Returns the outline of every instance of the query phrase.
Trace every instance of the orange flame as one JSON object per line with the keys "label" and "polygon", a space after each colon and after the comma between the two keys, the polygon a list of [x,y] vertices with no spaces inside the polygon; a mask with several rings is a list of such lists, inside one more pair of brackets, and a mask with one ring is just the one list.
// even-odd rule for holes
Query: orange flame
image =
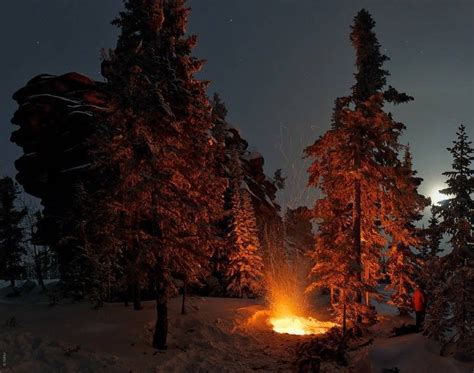
{"label": "orange flame", "polygon": [[322,334],[327,332],[327,331],[338,324],[327,321],[319,321],[311,317],[306,317],[290,315],[289,316],[279,317],[271,317],[269,320],[275,332],[280,333],[290,334],[297,335],[303,335]]}
{"label": "orange flame", "polygon": [[333,327],[338,325],[328,321],[320,321],[310,316],[309,307],[304,295],[305,285],[304,277],[300,275],[306,272],[303,262],[290,264],[285,261],[278,261],[278,265],[274,262],[271,270],[266,273],[267,298],[270,304],[270,314],[268,321],[275,332],[297,335],[304,335],[323,334]]}

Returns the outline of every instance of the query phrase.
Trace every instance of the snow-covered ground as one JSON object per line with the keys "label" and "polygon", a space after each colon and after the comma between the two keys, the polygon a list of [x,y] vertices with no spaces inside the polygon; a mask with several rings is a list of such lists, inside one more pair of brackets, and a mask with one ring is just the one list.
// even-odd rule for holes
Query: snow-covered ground
{"label": "snow-covered ground", "polygon": [[155,318],[154,302],[143,302],[143,311],[135,311],[120,304],[108,304],[96,311],[87,303],[72,303],[50,306],[47,298],[40,295],[37,289],[22,297],[4,298],[9,289],[2,289],[0,293],[2,300],[0,304],[0,353],[5,351],[6,367],[1,371],[28,372],[97,372],[146,372],[150,371],[169,372],[201,372],[218,370],[222,372],[252,371],[256,369],[272,371],[289,369],[294,356],[288,346],[297,342],[302,338],[276,334],[267,329],[261,330],[247,325],[247,319],[263,307],[259,302],[252,300],[205,298],[188,298],[188,315],[179,315],[180,299],[173,299],[170,303],[170,318],[168,351],[157,353],[149,346]]}
{"label": "snow-covered ground", "polygon": [[397,327],[404,323],[409,324],[414,324],[414,320],[410,317],[403,317],[383,314],[378,317],[380,322],[369,329],[375,337],[374,343],[363,349],[353,353],[351,360],[356,372],[382,372],[386,369],[398,368],[398,372],[403,373],[450,373],[463,372],[470,373],[474,372],[474,363],[464,363],[457,360],[452,357],[439,356],[440,347],[438,344],[422,335],[421,333],[409,334],[396,337],[391,337],[391,330],[395,327]]}
{"label": "snow-covered ground", "polygon": [[[285,335],[272,332],[264,323],[248,324],[249,318],[264,307],[260,300],[190,297],[187,315],[179,315],[180,299],[173,299],[170,303],[170,318],[168,350],[164,352],[156,352],[149,346],[155,317],[154,302],[145,302],[143,311],[135,311],[120,304],[107,304],[97,311],[87,303],[68,303],[50,306],[47,298],[36,289],[20,298],[5,298],[8,289],[0,289],[0,372],[155,372],[205,372],[294,371],[295,348],[298,343],[311,337]],[[373,327],[378,336],[373,344],[352,354],[352,366],[343,370],[328,366],[326,371],[380,372],[384,369],[398,367],[401,372],[473,372],[474,365],[464,364],[453,359],[439,356],[437,346],[419,334],[388,339],[389,330],[404,321],[393,316],[385,316],[383,322]]]}

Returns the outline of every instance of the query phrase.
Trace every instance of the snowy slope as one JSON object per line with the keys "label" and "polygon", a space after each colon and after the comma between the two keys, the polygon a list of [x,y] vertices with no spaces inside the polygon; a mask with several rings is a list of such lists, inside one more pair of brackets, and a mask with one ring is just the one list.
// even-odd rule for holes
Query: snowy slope
{"label": "snowy slope", "polygon": [[[1,324],[0,329],[0,351],[6,351],[7,365],[15,372],[74,372],[78,371],[137,372],[196,372],[215,371],[218,366],[220,372],[252,371],[259,369],[266,371],[290,371],[291,354],[287,347],[297,342],[299,338],[276,334],[268,330],[254,330],[250,333],[245,330],[247,317],[263,307],[252,300],[220,299],[214,298],[190,298],[188,315],[179,315],[180,299],[171,300],[168,351],[156,353],[149,345],[155,316],[154,302],[145,302],[143,311],[134,311],[119,304],[108,304],[102,309],[94,311],[88,303],[64,304],[50,307],[45,300],[28,304],[0,303]],[[16,326],[5,326],[14,316]]]}
{"label": "snowy slope", "polygon": [[358,371],[375,372],[383,372],[384,369],[394,368],[398,368],[400,373],[453,373],[462,372],[471,373],[474,369],[474,365],[462,363],[452,358],[439,356],[439,347],[421,334],[411,334],[398,337],[379,339],[374,345],[367,348],[358,355],[359,360],[355,365]]}
{"label": "snowy slope", "polygon": [[[33,290],[28,296],[0,301],[0,352],[5,352],[6,366],[2,372],[148,372],[289,372],[294,371],[293,363],[296,358],[295,348],[298,343],[311,337],[286,335],[274,333],[261,319],[249,325],[249,320],[257,311],[265,309],[262,302],[257,300],[189,297],[188,315],[180,315],[180,298],[170,300],[170,320],[168,350],[164,352],[155,352],[150,346],[151,335],[155,318],[154,302],[145,302],[143,311],[135,311],[120,304],[106,304],[102,309],[94,310],[89,303],[65,303],[50,307],[47,298]],[[438,355],[438,347],[421,335],[417,334],[388,339],[389,332],[393,326],[412,320],[390,315],[381,316],[382,322],[372,328],[375,338],[373,344],[352,354],[351,366],[344,369],[322,364],[325,372],[380,372],[384,369],[398,367],[401,372],[473,372],[474,366]],[[319,310],[317,317],[325,317],[323,302],[317,302]],[[5,289],[0,289],[0,297],[6,293]]]}

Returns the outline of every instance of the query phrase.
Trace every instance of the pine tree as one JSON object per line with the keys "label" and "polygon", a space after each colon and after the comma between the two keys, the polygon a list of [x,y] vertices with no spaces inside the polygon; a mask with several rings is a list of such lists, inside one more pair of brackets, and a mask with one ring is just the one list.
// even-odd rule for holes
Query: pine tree
{"label": "pine tree", "polygon": [[428,227],[425,232],[426,238],[426,246],[425,251],[427,256],[432,257],[430,258],[437,256],[442,250],[440,247],[443,235],[440,225],[440,221],[438,218],[435,206],[431,206],[431,216],[428,222]]}
{"label": "pine tree", "polygon": [[235,149],[232,156],[233,163],[231,197],[232,209],[232,226],[229,236],[230,247],[226,275],[228,283],[227,290],[230,295],[239,297],[248,296],[256,296],[261,295],[262,291],[263,269],[263,261],[261,255],[255,216],[249,192],[244,181],[242,168],[238,153]]}
{"label": "pine tree", "polygon": [[424,229],[424,246],[419,255],[423,264],[421,269],[422,271],[421,281],[425,288],[425,294],[430,301],[428,303],[430,307],[434,306],[441,294],[434,294],[441,289],[437,289],[440,279],[439,274],[441,259],[439,255],[442,251],[440,245],[443,237],[443,233],[440,225],[440,221],[437,215],[436,206],[432,205],[430,209],[431,211],[431,216],[428,222],[428,227]]}
{"label": "pine tree", "polygon": [[[218,223],[219,241],[212,257],[213,277],[213,285],[210,289],[212,293],[217,295],[226,293],[229,259],[234,243],[231,233],[233,229],[233,189],[233,185],[236,178],[234,174],[236,162],[235,157],[238,161],[240,176],[245,179],[245,186],[248,191],[253,210],[253,214],[255,218],[261,255],[265,262],[266,276],[269,268],[274,267],[275,252],[284,253],[282,242],[282,228],[281,220],[278,214],[279,206],[274,200],[278,182],[282,187],[285,179],[281,176],[275,180],[268,179],[263,172],[263,157],[257,153],[248,151],[248,144],[240,135],[238,130],[232,127],[226,120],[227,110],[219,95],[215,94],[212,101],[213,109],[212,113],[213,125],[212,133],[217,143],[217,149],[218,174],[227,179],[228,183],[224,199],[224,214],[222,220]],[[277,172],[277,176],[281,173]]]}
{"label": "pine tree", "polygon": [[[124,274],[121,270],[122,252],[122,242],[115,236],[117,220],[116,213],[107,206],[109,189],[103,187],[108,184],[97,180],[96,183],[102,187],[92,191],[84,181],[77,182],[72,212],[69,218],[74,234],[70,236],[70,241],[67,246],[75,249],[74,261],[70,265],[70,277],[69,282],[73,291],[81,290],[82,297],[86,297],[98,307],[102,305],[104,301],[110,300],[112,291],[121,289],[120,282]],[[97,169],[92,169],[90,174],[97,176]]]}
{"label": "pine tree", "polygon": [[413,170],[412,159],[408,146],[407,147],[397,184],[394,190],[397,194],[393,199],[398,201],[397,207],[393,212],[394,219],[387,231],[391,236],[392,241],[390,249],[388,252],[387,271],[390,281],[388,288],[393,290],[390,303],[396,306],[402,315],[406,315],[411,309],[412,298],[411,293],[415,286],[415,282],[419,280],[421,275],[420,270],[420,258],[415,254],[415,250],[422,251],[423,241],[422,230],[416,227],[414,223],[421,219],[424,208],[429,204],[429,200],[418,193],[417,189],[423,179],[416,177],[416,171]]}
{"label": "pine tree", "polygon": [[108,208],[113,211],[117,222],[113,234],[122,244],[121,257],[132,257],[130,270],[135,282],[146,283],[155,281],[157,316],[153,345],[157,349],[166,348],[168,300],[175,290],[172,279],[173,274],[182,274],[191,282],[199,280],[208,269],[215,226],[213,221],[220,214],[225,183],[216,175],[215,154],[215,142],[210,135],[211,125],[211,111],[205,92],[207,83],[195,79],[193,75],[204,65],[190,55],[196,43],[196,36],[185,37],[185,30],[189,10],[185,6],[184,0],[168,0],[158,1],[128,0],[118,19],[113,22],[121,30],[117,46],[103,62],[102,71],[108,85],[112,109],[97,139],[99,145],[95,166],[106,173],[110,181],[109,193],[106,197]]}
{"label": "pine tree", "polygon": [[465,131],[465,127],[461,125],[457,133],[457,138],[448,150],[453,156],[452,170],[443,173],[447,178],[447,187],[440,192],[449,197],[434,209],[442,220],[440,224],[441,231],[450,237],[451,252],[438,260],[436,271],[436,282],[433,293],[434,300],[428,311],[427,334],[444,342],[448,331],[453,332],[450,341],[454,341],[458,346],[464,349],[471,349],[474,344],[474,243],[473,235],[474,221],[474,202],[471,196],[474,192],[474,170],[471,165],[474,158],[474,150]]}
{"label": "pine tree", "polygon": [[[213,136],[215,137],[217,144],[219,144],[223,153],[226,147],[226,137],[228,133],[228,127],[226,119],[228,112],[224,102],[223,102],[218,93],[214,93],[211,103],[212,107],[212,121],[213,125],[212,130]],[[220,160],[224,162],[223,159]],[[223,157],[221,153],[222,159]]]}
{"label": "pine tree", "polygon": [[[393,119],[391,114],[384,111],[385,103],[400,104],[413,99],[385,84],[388,71],[381,69],[388,57],[380,53],[380,45],[373,30],[375,23],[367,10],[362,10],[355,16],[350,39],[356,51],[356,80],[350,96],[338,98],[335,104],[331,128],[312,145],[306,149],[306,155],[314,160],[309,170],[310,176],[309,185],[321,189],[325,197],[316,202],[313,212],[313,217],[319,225],[316,241],[315,255],[325,262],[316,262],[312,272],[318,279],[309,287],[334,286],[343,290],[342,303],[353,319],[361,320],[362,313],[372,318],[369,296],[379,297],[375,287],[380,274],[380,262],[383,247],[387,244],[385,233],[393,223],[395,206],[399,203],[394,200],[394,186],[400,174],[401,163],[398,158],[399,144],[398,139],[405,126]],[[318,274],[318,266],[327,269],[323,274]],[[366,305],[362,304],[362,293],[365,293]],[[332,263],[338,263],[337,269]],[[336,310],[341,313],[340,307]]]}
{"label": "pine tree", "polygon": [[451,197],[445,200],[440,206],[435,209],[442,220],[441,226],[444,232],[451,236],[450,241],[453,249],[453,256],[457,256],[461,258],[465,258],[472,254],[472,230],[474,218],[474,203],[471,196],[474,191],[474,171],[471,167],[471,164],[474,159],[474,151],[465,131],[465,127],[461,125],[457,134],[458,139],[453,142],[454,146],[448,149],[453,157],[452,171],[443,172],[443,175],[447,177],[447,182],[448,187],[440,191],[441,193]]}
{"label": "pine tree", "polygon": [[309,253],[312,260],[313,266],[310,272],[312,283],[308,286],[307,291],[324,288],[329,288],[331,292],[331,304],[340,320],[342,320],[344,309],[348,318],[356,320],[359,308],[353,300],[353,294],[350,294],[349,289],[355,286],[354,282],[354,277],[350,276],[351,272],[351,264],[354,260],[354,255],[352,255],[352,250],[348,250],[347,244],[350,240],[350,231],[352,224],[352,217],[350,208],[340,206],[337,208],[338,200],[331,200],[329,196],[322,200],[318,200],[313,210],[313,214],[318,218],[318,229],[315,239],[315,244],[314,249]]}
{"label": "pine tree", "polygon": [[25,218],[27,224],[28,238],[30,249],[29,254],[33,260],[33,266],[36,278],[43,291],[47,291],[44,281],[45,277],[51,266],[51,254],[47,246],[43,245],[37,243],[43,219],[43,216],[40,210],[33,211],[30,207]]}
{"label": "pine tree", "polygon": [[75,186],[71,198],[72,201],[70,210],[61,218],[62,227],[68,227],[61,229],[61,232],[68,232],[58,240],[57,252],[61,261],[60,266],[62,289],[62,294],[67,297],[71,297],[76,300],[82,300],[95,290],[93,280],[94,275],[91,263],[86,253],[91,245],[92,239],[88,236],[86,227],[89,220],[89,216],[94,217],[101,212],[98,205],[93,205],[98,210],[92,210],[88,209],[89,202],[86,196],[86,191],[82,182],[78,182]]}
{"label": "pine tree", "polygon": [[[232,244],[229,235],[232,225],[232,194],[230,190],[230,175],[229,173],[232,168],[232,152],[227,142],[229,134],[229,127],[226,118],[228,112],[224,102],[220,98],[219,94],[215,93],[211,101],[212,109],[212,133],[215,139],[217,147],[216,156],[216,160],[218,167],[218,174],[222,177],[227,179],[227,187],[224,196],[224,212],[221,220],[217,222],[217,226],[219,241],[216,245],[211,259],[212,275],[217,279],[219,286],[215,289],[211,289],[211,295],[224,295],[227,281],[226,275],[230,250]],[[239,149],[239,157],[241,152]]]}
{"label": "pine tree", "polygon": [[27,208],[19,210],[15,205],[17,197],[20,192],[17,184],[9,177],[0,178],[0,278],[9,281],[14,289],[16,279],[23,273],[24,269],[22,262],[23,255],[26,254],[25,237],[24,229],[22,225],[23,220],[27,214]]}

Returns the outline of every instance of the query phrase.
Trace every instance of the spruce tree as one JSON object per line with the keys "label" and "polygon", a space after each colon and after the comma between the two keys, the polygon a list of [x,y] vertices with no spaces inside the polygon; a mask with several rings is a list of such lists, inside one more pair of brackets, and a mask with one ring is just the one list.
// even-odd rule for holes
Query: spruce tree
{"label": "spruce tree", "polygon": [[441,219],[440,227],[443,233],[447,234],[450,238],[449,242],[452,248],[451,252],[437,261],[435,271],[436,281],[433,292],[433,302],[428,308],[427,334],[444,342],[448,331],[453,335],[449,340],[456,343],[460,348],[472,351],[474,344],[474,244],[473,236],[474,223],[474,202],[472,198],[474,191],[474,170],[471,165],[474,158],[474,151],[466,133],[465,128],[462,124],[457,133],[457,138],[448,150],[453,157],[452,170],[443,173],[447,178],[447,188],[439,191],[449,197],[434,209]]}
{"label": "spruce tree", "polygon": [[175,290],[172,279],[173,274],[183,274],[189,282],[199,280],[208,269],[215,226],[213,221],[220,214],[225,183],[216,175],[215,142],[210,135],[211,125],[211,109],[204,91],[208,83],[194,79],[194,75],[203,66],[203,62],[191,56],[191,52],[196,43],[196,36],[185,36],[188,13],[184,0],[145,1],[141,0],[127,0],[125,9],[113,23],[121,29],[116,47],[103,62],[102,71],[107,83],[112,109],[102,127],[102,136],[96,138],[99,144],[95,167],[104,171],[111,181],[106,205],[113,211],[117,222],[113,234],[122,244],[122,256],[132,257],[131,275],[137,283],[155,281],[157,320],[152,346],[159,349],[166,349],[168,300]]}
{"label": "spruce tree", "polygon": [[57,250],[58,256],[61,261],[60,265],[62,292],[64,296],[70,297],[76,300],[82,300],[95,290],[92,279],[94,275],[90,260],[86,254],[90,247],[93,241],[86,232],[89,225],[89,217],[92,219],[100,213],[100,208],[94,200],[94,210],[88,209],[90,202],[86,196],[86,192],[83,183],[79,181],[75,186],[71,198],[72,202],[69,211],[61,217],[61,225],[68,228],[60,231],[68,233],[60,238]]}
{"label": "spruce tree", "polygon": [[[212,101],[213,108],[212,115],[213,124],[212,133],[217,143],[217,151],[218,173],[229,181],[225,194],[223,219],[218,223],[219,239],[212,260],[213,275],[218,281],[220,286],[212,286],[210,290],[214,294],[225,294],[228,280],[229,260],[236,242],[233,238],[235,201],[233,202],[235,188],[234,185],[236,178],[245,179],[245,187],[252,206],[253,213],[256,223],[257,237],[260,248],[260,256],[264,258],[266,270],[272,267],[272,259],[279,243],[277,232],[278,223],[280,219],[278,213],[279,207],[275,201],[275,193],[277,189],[275,181],[267,178],[263,172],[263,158],[258,154],[249,152],[247,142],[240,136],[239,132],[226,121],[227,110],[219,95],[215,94]],[[278,182],[283,183],[284,178],[280,177]],[[237,176],[235,167],[239,166],[237,172]]]}
{"label": "spruce tree", "polygon": [[9,177],[0,178],[0,278],[10,282],[13,289],[17,278],[25,271],[22,262],[22,257],[26,254],[25,237],[25,233],[22,224],[23,220],[27,214],[27,208],[19,209],[15,206],[16,198],[20,192],[17,184]]}
{"label": "spruce tree", "polygon": [[436,256],[441,253],[442,249],[441,250],[440,246],[443,236],[442,231],[440,225],[440,221],[437,215],[435,206],[432,206],[430,210],[432,215],[428,221],[428,226],[425,231],[426,240],[425,249],[425,253],[428,257],[432,258]]}
{"label": "spruce tree", "polygon": [[[214,93],[213,97],[211,101],[212,109],[212,121],[213,125],[212,130],[213,135],[221,149],[222,152],[225,152],[226,146],[226,139],[228,132],[228,125],[226,119],[228,112],[225,104],[222,100],[218,93]],[[221,153],[221,161],[225,163],[225,155]]]}
{"label": "spruce tree", "polygon": [[242,168],[239,157],[238,152],[234,149],[232,158],[233,162],[231,194],[232,212],[232,224],[229,239],[230,248],[226,273],[228,283],[227,288],[228,294],[239,297],[245,296],[249,297],[261,295],[263,288],[262,284],[263,276],[263,264],[255,216],[249,192],[244,181]]}
{"label": "spruce tree", "polygon": [[43,291],[47,291],[44,281],[45,277],[51,266],[51,254],[48,247],[38,243],[43,216],[40,210],[34,211],[32,209],[28,209],[28,213],[26,216],[28,238],[30,249],[29,254],[33,260],[33,267],[37,281]]}
{"label": "spruce tree", "polygon": [[[218,174],[227,179],[227,187],[224,196],[224,212],[222,218],[217,222],[217,226],[219,241],[216,245],[211,260],[212,274],[217,280],[219,286],[211,290],[211,295],[221,295],[225,294],[225,288],[227,284],[226,274],[228,265],[230,251],[232,244],[229,234],[232,228],[232,199],[233,195],[231,192],[231,177],[230,172],[233,168],[232,161],[233,163],[232,152],[237,150],[232,148],[227,142],[229,135],[229,125],[226,118],[228,112],[224,102],[220,98],[219,94],[215,93],[211,101],[212,109],[212,134],[216,141],[217,148],[216,155],[216,160],[218,167]],[[238,150],[239,157],[242,151]]]}
{"label": "spruce tree", "polygon": [[[97,180],[94,193],[89,189],[87,183],[81,181],[77,183],[73,201],[73,207],[70,218],[70,223],[74,233],[71,237],[68,246],[76,249],[76,255],[70,265],[70,284],[75,285],[72,290],[82,290],[83,297],[86,297],[98,307],[102,305],[104,301],[110,301],[112,291],[120,291],[124,275],[122,268],[123,246],[120,236],[116,236],[116,227],[118,223],[115,210],[108,208],[107,204],[110,200],[109,194],[111,190],[107,188],[107,182]],[[98,170],[93,168],[89,174],[97,176]],[[101,187],[96,189],[97,185]]]}
{"label": "spruce tree", "polygon": [[398,200],[398,204],[393,212],[393,222],[386,230],[391,236],[392,241],[388,252],[387,271],[390,281],[388,288],[393,290],[390,303],[396,306],[402,315],[408,314],[412,307],[412,299],[411,292],[415,288],[415,284],[420,278],[420,259],[415,253],[415,251],[422,251],[423,242],[423,237],[422,230],[416,227],[415,223],[421,219],[423,210],[429,203],[430,200],[419,194],[417,190],[422,180],[422,179],[416,176],[416,171],[413,171],[412,158],[408,147],[406,148],[402,165],[396,187],[393,191],[397,194],[393,200]]}
{"label": "spruce tree", "polygon": [[442,251],[440,245],[443,238],[443,233],[440,225],[440,221],[437,215],[436,206],[432,205],[430,209],[431,216],[428,222],[428,227],[424,229],[424,246],[419,255],[422,263],[421,271],[422,269],[421,281],[425,288],[425,294],[429,300],[428,304],[431,308],[437,300],[437,296],[433,295],[437,291],[436,289],[440,280],[439,273],[441,259],[439,255]]}
{"label": "spruce tree", "polygon": [[327,197],[323,200],[318,200],[313,210],[314,217],[317,216],[318,229],[315,239],[315,244],[314,248],[310,253],[313,266],[310,272],[311,280],[311,284],[308,286],[307,291],[324,288],[329,288],[331,292],[331,305],[336,313],[340,321],[342,321],[344,309],[348,318],[355,320],[358,314],[359,308],[355,301],[354,303],[349,290],[356,285],[353,283],[354,277],[350,276],[351,270],[351,264],[354,260],[354,256],[352,250],[348,250],[347,242],[350,241],[352,218],[350,208],[341,206],[337,207],[339,201]]}
{"label": "spruce tree", "polygon": [[[325,282],[342,288],[345,307],[353,319],[360,321],[363,314],[371,318],[372,312],[368,295],[378,297],[376,287],[380,274],[380,260],[387,241],[385,234],[393,223],[397,202],[393,190],[396,182],[400,177],[401,161],[397,158],[401,146],[397,140],[406,126],[394,120],[391,114],[384,111],[385,103],[401,104],[413,99],[386,84],[387,71],[382,68],[388,57],[380,53],[380,45],[373,30],[375,23],[367,10],[361,10],[354,19],[350,37],[356,52],[356,82],[353,86],[351,95],[336,99],[331,128],[306,150],[306,155],[314,160],[309,170],[310,176],[309,185],[321,189],[324,197],[316,202],[313,212],[313,217],[319,225],[316,241],[318,246],[315,251],[316,256],[322,258],[326,263],[316,262],[312,272],[318,279],[310,287],[318,286]],[[323,265],[328,271],[320,276],[315,269]],[[339,264],[335,269],[329,262]],[[365,306],[361,300],[365,292]]]}
{"label": "spruce tree", "polygon": [[447,179],[447,187],[439,192],[448,196],[435,210],[439,215],[442,220],[441,227],[445,233],[450,236],[450,243],[453,249],[453,256],[461,258],[469,257],[472,253],[472,230],[474,219],[474,203],[472,197],[474,190],[474,171],[471,164],[474,159],[474,151],[465,131],[465,126],[461,125],[457,133],[457,140],[453,141],[453,146],[448,149],[453,158],[452,170],[442,173]]}

